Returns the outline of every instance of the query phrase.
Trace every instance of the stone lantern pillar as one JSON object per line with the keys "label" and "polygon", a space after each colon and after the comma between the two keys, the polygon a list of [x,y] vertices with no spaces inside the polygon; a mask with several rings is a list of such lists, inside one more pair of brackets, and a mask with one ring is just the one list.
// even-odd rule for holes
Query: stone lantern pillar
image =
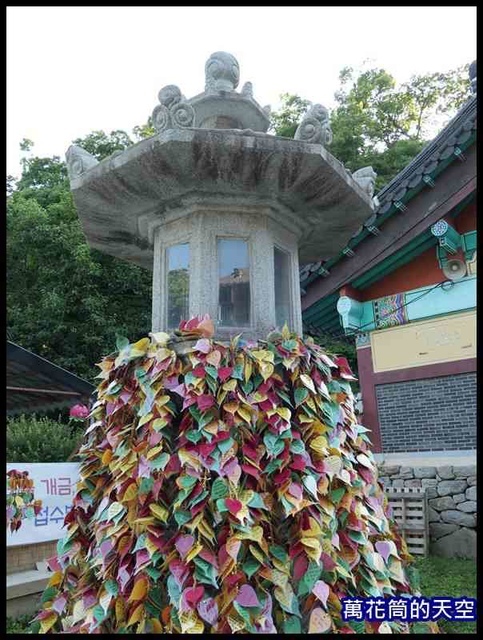
{"label": "stone lantern pillar", "polygon": [[347,239],[372,212],[372,198],[325,148],[331,138],[327,109],[314,104],[298,128],[295,139],[282,138],[266,132],[270,124],[268,107],[263,108],[254,100],[251,83],[246,83],[238,94],[239,64],[231,54],[220,52],[212,54],[205,65],[205,91],[187,101],[175,84],[166,86],[158,93],[159,103],[153,110],[154,136],[99,162],[78,146],[68,148],[67,165],[74,199],[88,242],[97,249],[153,270],[153,331],[177,328],[181,319],[208,313],[214,320],[217,338],[224,339],[242,332],[247,338],[261,338],[284,323],[300,334],[302,328],[298,264],[328,258],[340,251]]}

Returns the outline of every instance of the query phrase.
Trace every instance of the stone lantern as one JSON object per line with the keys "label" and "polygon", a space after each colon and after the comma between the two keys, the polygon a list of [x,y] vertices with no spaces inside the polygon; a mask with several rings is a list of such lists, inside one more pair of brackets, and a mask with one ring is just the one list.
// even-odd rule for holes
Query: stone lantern
{"label": "stone lantern", "polygon": [[286,324],[300,334],[302,330],[298,264],[329,258],[338,253],[373,209],[371,194],[325,148],[331,138],[327,109],[314,104],[299,126],[294,140],[269,134],[269,107],[262,108],[253,98],[251,83],[246,83],[238,94],[239,64],[233,56],[222,51],[212,54],[205,65],[206,83],[204,92],[187,100],[176,85],[162,88],[152,115],[157,134],[100,162],[78,146],[70,146],[66,156],[73,198],[89,244],[101,251],[135,263],[153,271],[153,331],[176,329],[181,319],[208,313],[215,322],[217,339],[225,339],[242,332],[247,338],[263,338],[272,329]]}

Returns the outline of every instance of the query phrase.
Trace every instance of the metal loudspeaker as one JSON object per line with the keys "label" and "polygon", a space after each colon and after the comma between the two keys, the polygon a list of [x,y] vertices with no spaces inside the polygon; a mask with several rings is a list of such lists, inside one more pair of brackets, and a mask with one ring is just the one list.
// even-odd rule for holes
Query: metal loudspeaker
{"label": "metal loudspeaker", "polygon": [[448,259],[442,270],[444,274],[449,280],[453,281],[457,281],[462,279],[466,274],[467,269],[464,261],[454,258],[456,259]]}

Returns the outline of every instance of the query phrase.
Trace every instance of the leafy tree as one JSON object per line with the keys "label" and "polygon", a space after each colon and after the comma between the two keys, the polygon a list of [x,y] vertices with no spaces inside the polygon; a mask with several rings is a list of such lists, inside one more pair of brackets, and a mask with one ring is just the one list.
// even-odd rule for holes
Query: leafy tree
{"label": "leafy tree", "polygon": [[[340,89],[335,93],[336,106],[331,115],[331,125],[334,137],[329,151],[352,171],[371,164],[379,175],[375,187],[380,188],[396,175],[422,148],[431,136],[431,132],[438,123],[442,126],[468,98],[469,90],[468,67],[464,66],[448,72],[413,76],[409,81],[398,86],[394,77],[385,70],[378,68],[355,70],[349,67],[343,68],[340,73]],[[293,136],[299,122],[309,103],[296,95],[282,94],[282,107],[273,114],[274,130],[279,135]]]}
{"label": "leafy tree", "polygon": [[296,95],[285,93],[281,95],[281,109],[271,114],[271,129],[276,135],[293,138],[298,125],[307,109],[311,105],[310,101],[303,99]]}
{"label": "leafy tree", "polygon": [[[92,379],[98,371],[93,365],[115,348],[116,336],[120,334],[134,338],[149,332],[151,325],[151,274],[140,268],[94,250],[87,245],[70,193],[65,164],[58,157],[48,158],[29,157],[24,160],[22,176],[7,201],[7,318],[9,339],[88,379]],[[100,159],[133,143],[125,132],[114,131],[110,134],[95,132],[75,142]]]}

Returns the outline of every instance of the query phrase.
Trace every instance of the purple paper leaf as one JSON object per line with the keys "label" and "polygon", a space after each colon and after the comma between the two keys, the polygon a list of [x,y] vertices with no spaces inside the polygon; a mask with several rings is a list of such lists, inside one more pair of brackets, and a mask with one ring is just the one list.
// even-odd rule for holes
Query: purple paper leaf
{"label": "purple paper leaf", "polygon": [[251,586],[245,584],[241,587],[235,600],[239,605],[246,607],[257,607],[261,606],[255,591]]}
{"label": "purple paper leaf", "polygon": [[195,540],[193,536],[189,535],[181,535],[175,543],[175,546],[178,551],[184,560],[185,557],[193,547]]}
{"label": "purple paper leaf", "polygon": [[193,349],[197,351],[201,352],[205,354],[209,353],[211,349],[211,345],[210,341],[204,338],[198,340]]}
{"label": "purple paper leaf", "polygon": [[315,584],[311,592],[321,601],[325,608],[330,591],[329,587],[323,580],[318,580]]}
{"label": "purple paper leaf", "polygon": [[197,610],[201,618],[206,622],[212,626],[215,624],[218,618],[218,607],[216,602],[213,598],[209,598],[199,602],[197,606]]}
{"label": "purple paper leaf", "polygon": [[62,594],[56,598],[53,602],[52,605],[52,609],[58,613],[59,614],[61,614],[67,602],[67,597],[63,594]]}
{"label": "purple paper leaf", "polygon": [[391,552],[391,546],[388,542],[382,541],[378,541],[375,545],[376,549],[381,555],[384,559],[386,563]]}

